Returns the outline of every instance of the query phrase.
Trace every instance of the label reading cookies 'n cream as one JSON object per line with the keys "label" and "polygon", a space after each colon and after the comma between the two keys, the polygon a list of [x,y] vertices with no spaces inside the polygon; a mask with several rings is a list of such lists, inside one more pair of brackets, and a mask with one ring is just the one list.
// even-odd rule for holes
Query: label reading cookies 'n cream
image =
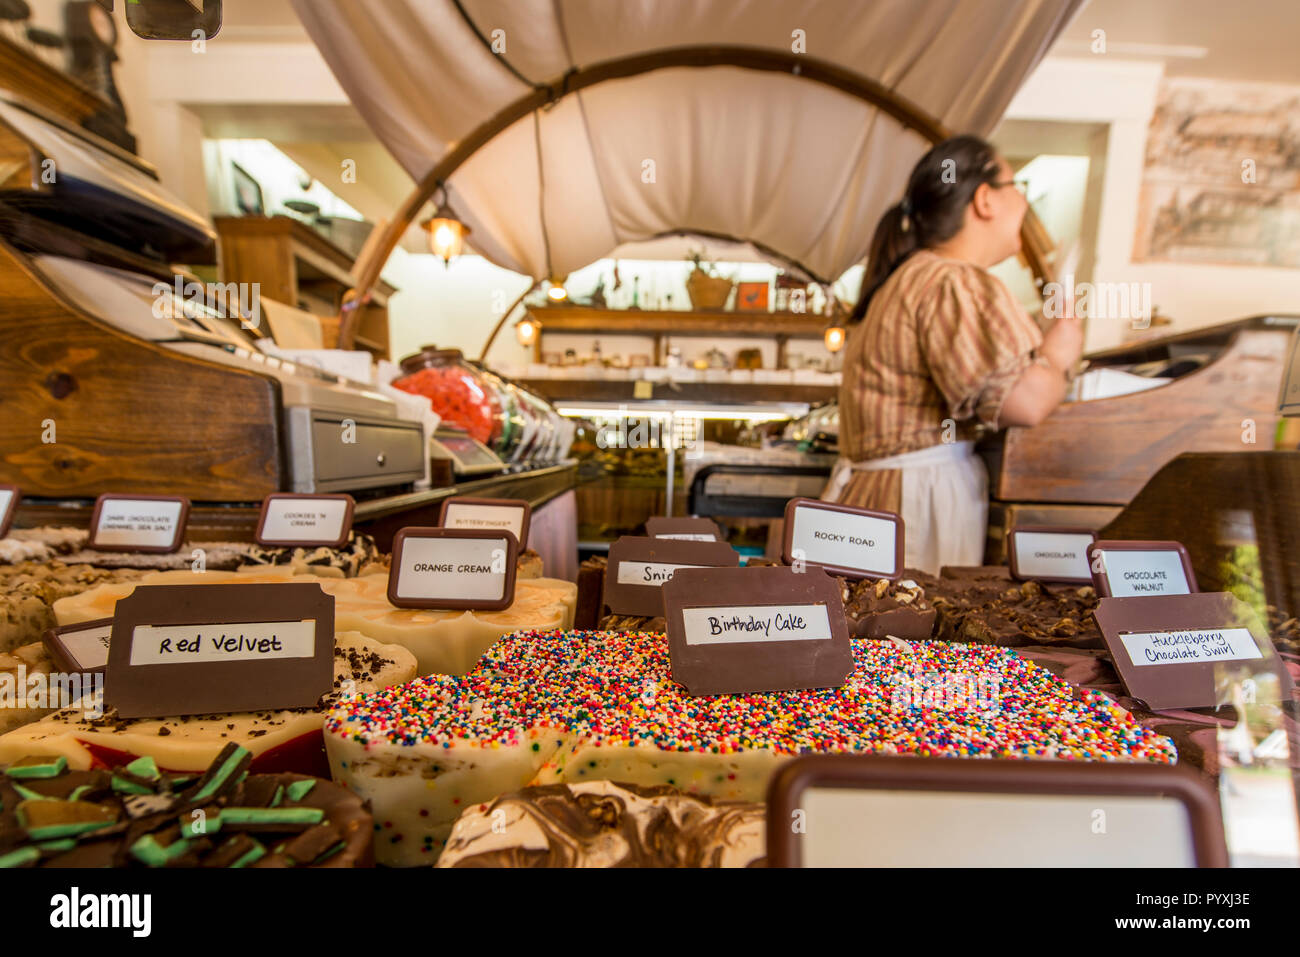
{"label": "label reading cookies 'n cream", "polygon": [[773,640],[787,641],[802,640],[830,640],[832,636],[826,606],[822,604],[781,606],[731,606],[681,609],[686,645],[696,645]]}
{"label": "label reading cookies 'n cream", "polygon": [[1134,666],[1143,666],[1163,664],[1258,659],[1262,656],[1249,630],[1245,628],[1224,628],[1216,629],[1122,634],[1120,638]]}
{"label": "label reading cookies 'n cream", "polygon": [[315,651],[316,620],[284,622],[260,622],[208,627],[189,625],[140,625],[133,629],[130,662],[132,666],[183,663],[204,663],[314,657]]}
{"label": "label reading cookies 'n cream", "polygon": [[184,530],[184,519],[188,511],[188,501],[178,497],[136,497],[104,495],[100,497],[95,508],[88,547],[104,550],[171,552],[179,546]]}
{"label": "label reading cookies 'n cream", "polygon": [[680,569],[706,567],[694,565],[680,565],[644,562],[629,561],[619,563],[617,570],[616,581],[620,584],[661,585],[672,578],[673,574]]}
{"label": "label reading cookies 'n cream", "polygon": [[901,518],[894,514],[833,504],[805,498],[795,498],[787,504],[785,515],[786,530],[783,545],[783,560],[792,565],[801,562],[817,565],[847,577],[898,578],[902,573],[903,527]]}
{"label": "label reading cookies 'n cream", "polygon": [[404,528],[395,536],[388,588],[389,601],[398,607],[497,610],[507,607],[514,599],[517,541],[512,533],[438,528]]}
{"label": "label reading cookies 'n cream", "polygon": [[274,494],[265,499],[255,538],[258,543],[270,546],[304,546],[317,545],[338,547],[346,543],[350,533],[354,502],[350,495],[312,496],[308,495]]}

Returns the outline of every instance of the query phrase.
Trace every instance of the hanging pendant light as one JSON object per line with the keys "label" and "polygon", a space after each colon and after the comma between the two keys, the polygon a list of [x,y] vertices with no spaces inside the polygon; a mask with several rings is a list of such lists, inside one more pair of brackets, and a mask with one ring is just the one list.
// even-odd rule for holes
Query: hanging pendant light
{"label": "hanging pendant light", "polygon": [[838,352],[844,346],[846,333],[844,328],[839,325],[831,325],[824,330],[824,343],[827,350],[832,353]]}
{"label": "hanging pendant light", "polygon": [[440,185],[441,199],[432,218],[422,222],[421,226],[429,232],[430,250],[436,256],[443,259],[445,266],[449,266],[450,259],[459,256],[462,252],[465,238],[471,229],[459,219],[451,209],[447,197],[445,186]]}
{"label": "hanging pendant light", "polygon": [[567,277],[562,278],[552,277],[548,282],[547,297],[554,302],[561,302],[567,299],[567,291],[563,283]]}
{"label": "hanging pendant light", "polygon": [[514,324],[517,340],[521,346],[531,346],[536,340],[541,329],[541,323],[531,316],[527,315]]}

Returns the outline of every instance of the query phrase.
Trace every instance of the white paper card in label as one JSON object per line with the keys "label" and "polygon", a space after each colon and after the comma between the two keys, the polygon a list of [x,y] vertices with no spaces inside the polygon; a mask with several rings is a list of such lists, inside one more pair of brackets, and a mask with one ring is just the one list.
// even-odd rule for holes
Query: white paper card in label
{"label": "white paper card in label", "polygon": [[490,531],[509,530],[520,542],[521,549],[525,544],[521,539],[524,511],[521,507],[468,504],[462,504],[452,501],[447,504],[444,527],[459,529],[473,529]]}
{"label": "white paper card in label", "polygon": [[85,671],[106,668],[112,628],[112,623],[108,622],[100,626],[76,631],[65,631],[59,635],[64,646]]}
{"label": "white paper card in label", "polygon": [[697,568],[705,566],[626,561],[619,563],[616,579],[617,583],[658,587],[671,578],[676,571],[685,568]]}
{"label": "white paper card in label", "polygon": [[161,548],[170,546],[176,538],[177,526],[182,509],[182,502],[148,500],[106,499],[102,505],[94,541],[102,546]]}
{"label": "white paper card in label", "polygon": [[1188,594],[1192,591],[1186,577],[1181,557],[1177,551],[1156,551],[1112,550],[1103,552],[1104,569],[1112,597],[1129,597],[1166,594]]}
{"label": "white paper card in label", "polygon": [[0,526],[3,522],[13,501],[14,493],[11,489],[0,489]]}
{"label": "white paper card in label", "polygon": [[1017,571],[1023,578],[1069,578],[1083,580],[1091,579],[1086,550],[1093,541],[1091,534],[1077,534],[1019,531],[1012,538],[1017,550]]}
{"label": "white paper card in label", "polygon": [[1126,650],[1134,665],[1139,666],[1166,664],[1177,664],[1262,658],[1261,653],[1249,630],[1244,628],[1215,629],[1146,633],[1128,633],[1120,636]]}
{"label": "white paper card in label", "polygon": [[295,658],[309,658],[315,656],[316,620],[309,619],[297,621],[196,625],[139,625],[133,629],[130,661],[132,665],[146,665],[219,662]]}
{"label": "white paper card in label", "polygon": [[652,536],[658,539],[697,541],[711,542],[717,540],[716,536],[705,533],[663,533]]}
{"label": "white paper card in label", "polygon": [[897,524],[888,520],[813,507],[799,507],[794,510],[794,527],[790,544],[792,554],[796,556],[801,552],[804,560],[810,563],[857,569],[891,575],[896,574],[896,544]]}
{"label": "white paper card in label", "polygon": [[827,609],[823,603],[785,606],[732,606],[684,608],[682,613],[686,645],[733,643],[748,643],[765,641],[830,640],[831,632]]}
{"label": "white paper card in label", "polygon": [[505,543],[499,539],[460,539],[412,538],[405,541],[401,556],[401,566],[395,594],[404,599],[422,599],[493,600],[502,598],[506,583]]}
{"label": "white paper card in label", "polygon": [[266,519],[261,532],[262,538],[268,542],[282,542],[316,541],[330,543],[339,541],[344,535],[343,525],[346,519],[349,503],[344,499],[274,498],[268,502]]}

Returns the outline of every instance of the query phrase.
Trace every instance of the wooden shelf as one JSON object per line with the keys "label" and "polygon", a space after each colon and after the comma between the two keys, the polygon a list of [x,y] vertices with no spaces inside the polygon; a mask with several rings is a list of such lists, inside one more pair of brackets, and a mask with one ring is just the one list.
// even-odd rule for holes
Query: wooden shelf
{"label": "wooden shelf", "polygon": [[651,336],[654,340],[654,365],[663,363],[663,340],[664,336],[775,339],[777,346],[777,367],[784,367],[786,343],[790,339],[821,340],[830,319],[824,315],[792,313],[607,309],[584,306],[540,306],[527,308],[528,314],[541,323],[541,329],[534,341],[534,361],[542,362],[544,336],[548,333],[595,333],[604,336],[631,335]]}
{"label": "wooden shelf", "polygon": [[[736,404],[785,402],[820,403],[836,399],[839,386],[777,383],[728,383],[682,382],[673,384],[653,382],[651,400],[667,400],[685,403]],[[643,401],[634,395],[636,380],[592,380],[526,379],[519,381],[521,385],[555,402],[576,402],[587,401],[632,403]]]}

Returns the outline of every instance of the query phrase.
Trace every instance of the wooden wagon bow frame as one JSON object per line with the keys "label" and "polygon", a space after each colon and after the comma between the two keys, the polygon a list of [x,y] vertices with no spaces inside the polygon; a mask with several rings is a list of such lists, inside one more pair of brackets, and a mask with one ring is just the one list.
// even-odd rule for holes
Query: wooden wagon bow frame
{"label": "wooden wagon bow frame", "polygon": [[[368,242],[353,267],[357,285],[345,294],[340,317],[339,348],[352,349],[359,317],[358,305],[364,304],[382,269],[404,233],[441,184],[481,148],[516,121],[572,93],[611,80],[626,78],[668,68],[729,66],[745,69],[792,74],[866,101],[935,144],[952,135],[939,121],[883,85],[832,63],[801,54],[741,46],[674,47],[605,61],[586,67],[575,67],[550,84],[540,84],[496,113],[453,146],[420,181],[376,238]],[[1030,207],[1022,225],[1022,256],[1037,280],[1044,283],[1051,278],[1047,258],[1051,240]],[[812,277],[824,283],[825,277]]]}

